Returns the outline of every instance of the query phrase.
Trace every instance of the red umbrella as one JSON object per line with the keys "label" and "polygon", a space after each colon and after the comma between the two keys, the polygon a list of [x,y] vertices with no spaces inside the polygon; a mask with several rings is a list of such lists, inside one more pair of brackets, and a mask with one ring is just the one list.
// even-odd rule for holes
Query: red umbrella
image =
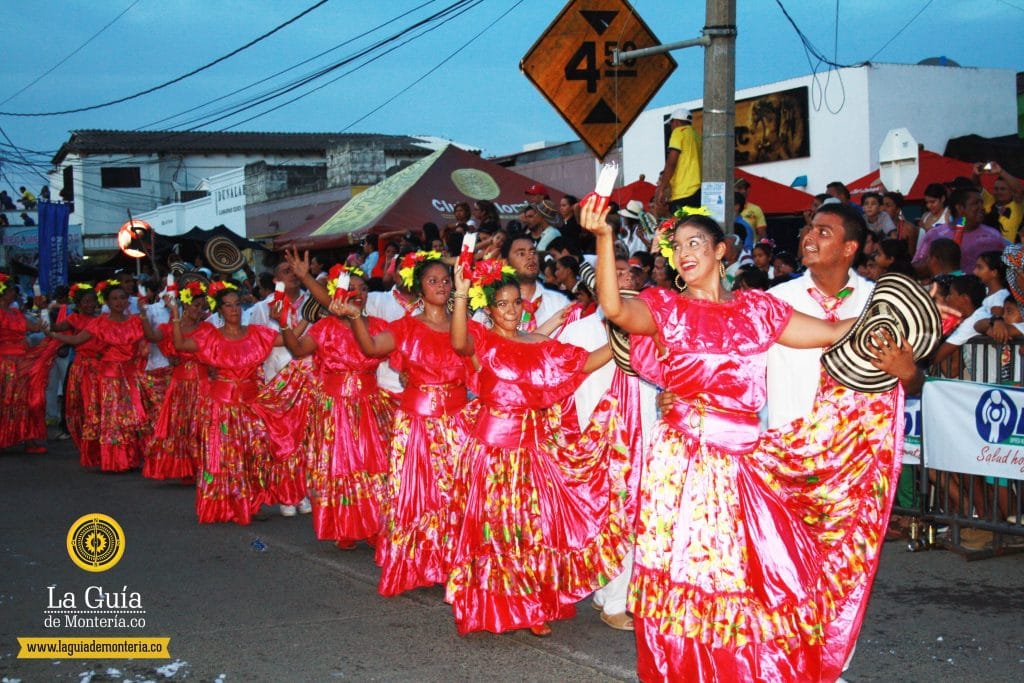
{"label": "red umbrella", "polygon": [[644,204],[645,208],[649,206],[653,198],[656,191],[656,186],[645,180],[642,174],[638,180],[623,186],[613,191],[611,195],[611,201],[615,202],[621,207],[625,207],[630,200],[639,200]]}
{"label": "red umbrella", "polygon": [[748,200],[758,205],[766,215],[798,214],[809,207],[813,197],[807,193],[737,168],[734,175],[738,179],[742,178],[747,181],[750,187],[747,196]]}
{"label": "red umbrella", "polygon": [[[922,149],[919,154],[919,172],[909,191],[904,194],[905,199],[912,201],[923,201],[925,188],[932,183],[946,184],[960,176],[970,178],[973,172],[972,164]],[[847,184],[852,198],[857,200],[858,196],[866,192],[881,191],[880,171],[876,170]],[[994,176],[989,174],[982,176],[983,183],[990,191]]]}

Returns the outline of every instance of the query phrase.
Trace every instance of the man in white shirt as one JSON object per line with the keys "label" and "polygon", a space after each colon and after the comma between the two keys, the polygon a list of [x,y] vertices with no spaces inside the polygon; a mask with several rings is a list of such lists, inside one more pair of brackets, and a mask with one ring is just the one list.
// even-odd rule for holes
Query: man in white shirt
{"label": "man in white shirt", "polygon": [[569,299],[563,294],[545,288],[537,282],[540,271],[537,251],[532,239],[526,235],[519,235],[508,239],[502,244],[502,258],[508,265],[516,270],[523,302],[523,321],[520,328],[526,331],[533,331],[570,303]]}
{"label": "man in white shirt", "polygon": [[[420,299],[396,284],[389,290],[381,292],[368,292],[364,309],[367,316],[377,317],[389,322],[403,318],[407,315],[414,316],[420,314],[423,309]],[[399,373],[390,366],[389,362],[385,361],[378,366],[377,373],[378,386],[388,392],[396,395],[402,393],[404,388],[401,382]]]}
{"label": "man in white shirt", "polygon": [[[859,275],[852,269],[852,265],[865,240],[866,227],[863,217],[855,210],[842,204],[826,204],[815,213],[811,224],[802,241],[803,264],[808,268],[802,276],[771,288],[769,293],[790,304],[798,311],[820,319],[839,320],[859,316],[866,305],[875,284]],[[775,344],[768,350],[767,371],[767,420],[769,428],[776,428],[811,413],[821,373],[821,349],[797,349]],[[904,339],[902,352],[883,368],[901,380],[908,393],[919,393],[923,378]]]}
{"label": "man in white shirt", "polygon": [[[283,260],[274,268],[275,283],[284,283],[284,296],[290,303],[287,322],[289,326],[297,325],[301,318],[301,309],[308,296],[287,262]],[[247,324],[262,325],[278,331],[281,329],[277,308],[274,304],[275,292],[271,292],[265,299],[256,303],[249,311],[249,319]],[[285,347],[275,347],[263,365],[265,380],[269,381],[294,358]]]}

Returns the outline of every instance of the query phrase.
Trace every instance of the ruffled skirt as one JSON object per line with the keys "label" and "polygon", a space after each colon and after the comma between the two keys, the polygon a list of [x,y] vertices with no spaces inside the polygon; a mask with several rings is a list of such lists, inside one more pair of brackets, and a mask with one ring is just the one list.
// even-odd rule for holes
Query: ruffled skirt
{"label": "ruffled skirt", "polygon": [[255,406],[267,427],[272,456],[265,477],[265,500],[267,504],[297,505],[307,494],[306,463],[311,459],[323,429],[322,421],[309,419],[319,391],[312,358],[291,361],[262,390]]}
{"label": "ruffled skirt", "polygon": [[230,403],[207,399],[204,403],[200,434],[201,473],[197,478],[196,509],[199,523],[234,522],[241,525],[249,525],[252,515],[268,500],[265,491],[266,479],[272,458],[270,445],[263,419],[246,403]]}
{"label": "ruffled skirt", "polygon": [[521,425],[504,432],[523,435],[517,445],[477,433],[468,438],[458,457],[468,467],[456,487],[457,506],[464,506],[464,515],[454,551],[445,599],[451,603],[459,634],[484,630],[498,633],[574,616],[575,603],[616,576],[631,545],[625,511],[628,458],[613,400],[602,399],[579,440],[567,444],[556,418],[560,410],[510,416],[489,408],[485,422],[496,417],[495,423],[556,419],[554,424]]}
{"label": "ruffled skirt", "polygon": [[195,477],[199,461],[200,447],[202,400],[206,397],[205,388],[209,382],[196,377],[187,379],[171,379],[158,410],[157,417],[148,447],[142,473],[144,477],[155,479],[191,479]]}
{"label": "ruffled skirt", "polygon": [[661,422],[644,464],[637,545],[630,600],[636,623],[639,677],[645,681],[709,681],[734,680],[806,681],[836,680],[855,642],[877,566],[892,501],[892,486],[898,476],[903,428],[902,397],[897,390],[884,394],[859,394],[825,379],[812,415],[762,435],[751,453],[731,453]]}
{"label": "ruffled skirt", "polygon": [[28,355],[0,356],[0,448],[6,448],[30,440],[45,440],[45,403],[42,411],[36,406],[30,408],[31,381],[32,377],[31,368],[35,357]]}
{"label": "ruffled skirt", "polygon": [[99,467],[99,455],[97,441],[86,442],[83,435],[87,406],[95,405],[96,376],[98,365],[97,360],[76,355],[69,366],[66,380],[65,399],[65,416],[68,431],[80,455],[80,463],[82,467],[91,468]]}
{"label": "ruffled skirt", "polygon": [[140,468],[142,456],[142,436],[147,430],[146,420],[141,397],[141,374],[129,364],[123,364],[97,362],[94,368],[96,376],[88,381],[94,385],[84,397],[92,401],[84,407],[82,438],[86,445],[81,456],[84,462],[88,457],[89,466],[98,466],[102,471],[117,472]]}
{"label": "ruffled skirt", "polygon": [[384,496],[389,464],[388,449],[391,442],[394,408],[391,400],[382,390],[376,390],[361,398],[325,395],[317,403],[318,410],[313,415],[324,427],[323,437],[309,467],[314,529],[318,538],[324,540],[349,541],[373,539],[381,530],[381,502]]}
{"label": "ruffled skirt", "polygon": [[382,509],[382,527],[374,558],[382,570],[378,590],[381,595],[392,596],[415,588],[444,583],[447,579],[458,514],[452,507],[453,487],[458,464],[456,456],[457,446],[471,417],[465,410],[473,410],[471,403],[463,412],[437,417],[424,417],[400,408],[396,409],[391,447],[391,460]]}

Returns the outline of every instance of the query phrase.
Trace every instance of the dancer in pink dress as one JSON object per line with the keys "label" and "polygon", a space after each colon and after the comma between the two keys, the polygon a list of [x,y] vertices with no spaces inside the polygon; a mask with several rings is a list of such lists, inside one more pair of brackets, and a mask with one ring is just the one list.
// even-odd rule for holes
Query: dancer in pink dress
{"label": "dancer in pink dress", "polygon": [[[136,316],[127,315],[129,300],[127,292],[117,279],[98,282],[96,289],[100,304],[107,304],[109,312],[94,319],[81,331],[73,335],[53,333],[53,337],[62,343],[78,347],[95,338],[103,347],[96,365],[97,374],[94,385],[84,397],[91,401],[84,406],[82,436],[84,451],[90,453],[87,466],[96,463],[102,471],[117,472],[135,469],[142,465],[142,435],[147,429],[147,419],[142,400],[141,361],[148,322],[143,314]],[[93,458],[93,453],[98,454],[97,463]]]}
{"label": "dancer in pink dress", "polygon": [[225,324],[220,328],[204,324],[187,339],[182,331],[181,317],[172,308],[172,331],[175,349],[191,353],[211,371],[208,394],[200,417],[200,437],[197,446],[202,461],[197,476],[196,510],[199,523],[234,522],[241,525],[249,525],[252,515],[266,502],[265,483],[272,456],[266,424],[262,415],[255,405],[262,379],[262,365],[274,346],[284,345],[280,334],[259,325],[241,325],[242,310],[237,288],[232,284],[213,282],[209,288],[211,308],[220,314]]}
{"label": "dancer in pink dress", "polygon": [[[354,318],[331,315],[321,318],[299,338],[290,327],[282,331],[286,346],[296,358],[315,355],[318,395],[309,419],[322,425],[309,468],[314,529],[319,539],[336,541],[339,548],[351,550],[360,539],[374,543],[381,528],[381,505],[386,485],[393,416],[392,403],[376,382],[376,369],[383,359],[367,356],[361,351],[353,333]],[[347,287],[339,287],[337,282],[342,266],[336,266],[328,276],[327,295],[358,309],[353,315],[361,318],[368,288],[360,270],[346,271]],[[388,324],[378,318],[366,318],[363,322],[370,336],[380,334]]]}
{"label": "dancer in pink dress", "polygon": [[32,401],[31,365],[35,362],[35,356],[28,347],[26,336],[28,332],[39,331],[42,327],[39,322],[27,320],[22,311],[12,307],[17,295],[17,287],[6,273],[0,273],[0,448],[26,443],[24,450],[29,453],[45,453],[46,428],[44,411],[29,409]]}
{"label": "dancer in pink dress", "polygon": [[464,467],[456,487],[457,505],[465,510],[456,540],[446,598],[451,603],[459,634],[481,630],[496,632],[527,628],[540,637],[552,633],[547,621],[574,617],[575,603],[618,572],[629,545],[624,504],[625,481],[610,482],[610,472],[622,473],[627,456],[613,401],[602,401],[580,439],[570,442],[552,406],[571,395],[588,374],[611,360],[612,354],[607,344],[592,352],[533,333],[521,333],[522,297],[514,270],[503,271],[500,260],[477,263],[474,301],[487,309],[492,329],[467,321],[471,282],[457,265],[455,303],[450,335],[452,345],[471,369],[470,386],[482,405],[456,456]]}
{"label": "dancer in pink dress", "polygon": [[[757,411],[764,402],[766,350],[774,342],[804,348],[829,346],[852,322],[830,323],[814,319],[757,290],[731,294],[721,284],[722,259],[726,249],[721,228],[705,215],[682,218],[670,236],[674,265],[687,286],[681,295],[654,287],[627,301],[619,296],[614,269],[613,237],[605,221],[602,201],[587,200],[580,222],[597,236],[599,300],[608,319],[633,335],[633,364],[641,375],[680,397],[662,417],[644,462],[630,607],[635,617],[639,676],[643,681],[836,680],[852,647],[867,598],[881,534],[887,520],[895,449],[899,442],[898,391],[856,399],[856,392],[834,385],[821,397],[813,419],[796,432],[759,434]],[[655,334],[664,353],[651,351]]]}
{"label": "dancer in pink dress", "polygon": [[390,452],[391,462],[383,505],[383,523],[375,557],[382,570],[378,591],[388,597],[412,589],[446,582],[453,538],[458,522],[458,511],[452,508],[452,491],[458,466],[455,447],[464,431],[462,411],[467,402],[465,365],[449,344],[450,316],[447,307],[452,288],[451,273],[435,252],[418,252],[405,256],[400,273],[412,291],[423,299],[423,313],[394,321],[374,336],[354,306],[346,305],[339,312],[352,318],[354,336],[365,355],[380,357],[391,354],[391,364],[405,376],[405,387],[395,414]]}
{"label": "dancer in pink dress", "polygon": [[[208,392],[209,380],[207,368],[200,362],[195,353],[175,349],[173,339],[173,323],[165,323],[158,328],[160,350],[171,362],[171,374],[169,383],[157,415],[151,438],[147,446],[146,457],[142,472],[143,476],[155,479],[179,479],[193,484],[199,462],[197,447],[200,441],[202,406]],[[191,338],[200,328],[209,324],[204,321],[209,312],[205,284],[196,279],[181,286],[169,305],[176,307],[180,300],[181,310],[179,326],[184,339]]]}

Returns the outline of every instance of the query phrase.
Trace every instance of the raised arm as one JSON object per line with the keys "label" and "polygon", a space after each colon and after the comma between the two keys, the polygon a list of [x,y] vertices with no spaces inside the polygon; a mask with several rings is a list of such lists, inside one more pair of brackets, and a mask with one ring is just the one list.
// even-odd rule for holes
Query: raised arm
{"label": "raised arm", "polygon": [[583,369],[584,373],[591,373],[602,367],[612,360],[613,357],[610,345],[606,344],[590,352]]}
{"label": "raised arm", "polygon": [[172,337],[175,349],[179,351],[193,352],[199,352],[199,347],[193,338],[185,338],[181,330],[181,319],[176,309],[172,309]]}
{"label": "raised arm", "polygon": [[627,332],[638,334],[653,335],[657,330],[655,322],[647,306],[637,299],[622,299],[619,292],[615,266],[614,240],[611,228],[606,221],[608,211],[606,199],[591,194],[583,203],[580,214],[582,227],[595,235],[597,257],[596,276],[598,301],[606,318]]}
{"label": "raised arm", "polygon": [[300,332],[297,332],[290,327],[284,327],[281,334],[285,346],[294,358],[302,358],[310,355],[316,350],[317,346],[316,342],[309,336],[299,336]]}
{"label": "raised arm", "polygon": [[285,258],[294,273],[316,302],[327,309],[331,303],[331,298],[325,286],[311,275],[310,271],[308,250],[300,258],[296,249],[292,248],[284,251]]}
{"label": "raised arm", "polygon": [[454,291],[453,295],[454,305],[450,327],[450,338],[452,346],[456,353],[462,356],[472,356],[474,352],[474,345],[472,336],[468,332],[468,303],[469,297],[468,292],[472,284],[469,278],[464,278],[462,266],[457,265],[454,269]]}
{"label": "raised arm", "polygon": [[820,348],[830,346],[851,328],[855,320],[854,318],[833,322],[823,320],[809,316],[798,311],[794,311],[792,317],[784,329],[778,340],[783,345],[795,348]]}
{"label": "raised arm", "polygon": [[150,342],[157,343],[163,339],[163,335],[158,329],[154,328],[149,318],[147,311],[150,304],[139,302],[140,310],[138,315],[141,322],[145,338]]}
{"label": "raised arm", "polygon": [[92,338],[92,335],[87,330],[83,330],[75,335],[69,335],[56,332],[51,332],[51,337],[63,344],[74,346],[79,345]]}

